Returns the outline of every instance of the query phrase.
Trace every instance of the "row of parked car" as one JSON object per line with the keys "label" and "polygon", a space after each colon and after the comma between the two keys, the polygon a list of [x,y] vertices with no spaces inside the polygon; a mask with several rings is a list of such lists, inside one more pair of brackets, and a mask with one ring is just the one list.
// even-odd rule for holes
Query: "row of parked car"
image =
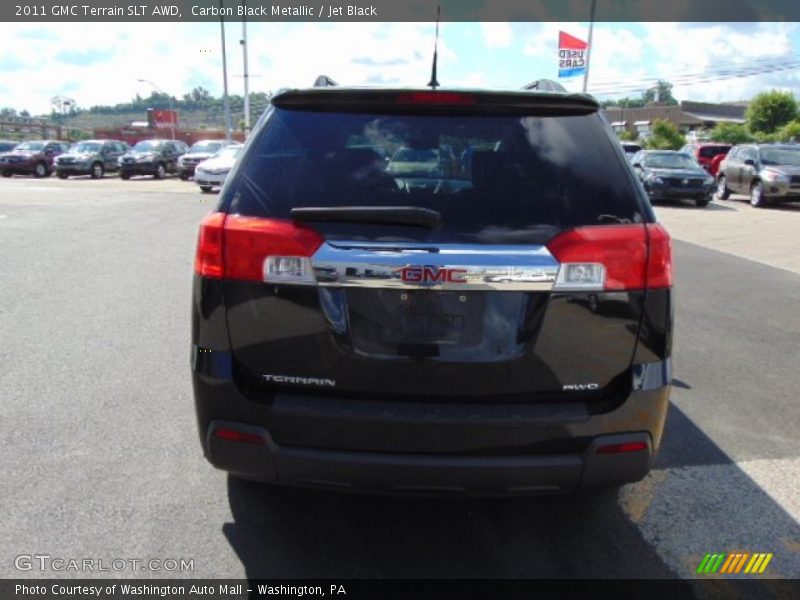
{"label": "row of parked car", "polygon": [[623,141],[623,147],[635,171],[652,201],[685,198],[693,199],[698,206],[705,206],[715,197],[724,200],[730,197],[732,193],[747,195],[752,206],[762,207],[774,201],[800,200],[800,144],[746,144],[733,146],[719,143],[704,143],[688,144],[679,151],[657,150],[642,150],[641,146]]}
{"label": "row of parked car", "polygon": [[123,141],[105,139],[83,141],[72,144],[53,140],[29,141],[18,143],[0,141],[0,174],[6,178],[16,174],[38,177],[47,177],[54,173],[61,179],[79,175],[88,175],[96,179],[104,177],[106,173],[115,172],[124,180],[136,175],[149,175],[161,180],[169,174],[175,174],[185,181],[193,177],[203,192],[208,192],[221,185],[233,165],[242,145],[229,143],[224,140],[206,140],[197,142],[190,147],[182,141],[157,139],[140,141],[132,147]]}

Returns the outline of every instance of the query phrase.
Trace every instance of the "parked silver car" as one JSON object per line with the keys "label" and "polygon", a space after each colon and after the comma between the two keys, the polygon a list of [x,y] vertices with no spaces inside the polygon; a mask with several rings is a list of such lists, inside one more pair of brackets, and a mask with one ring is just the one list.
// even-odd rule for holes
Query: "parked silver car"
{"label": "parked silver car", "polygon": [[213,187],[221,187],[235,162],[237,157],[243,148],[243,144],[233,144],[223,148],[214,156],[202,162],[195,167],[194,180],[199,186],[202,192],[206,193],[211,191]]}
{"label": "parked silver car", "polygon": [[753,207],[762,207],[773,200],[800,200],[800,145],[755,144],[735,146],[721,164],[717,176],[717,197],[724,200],[732,193],[748,194]]}

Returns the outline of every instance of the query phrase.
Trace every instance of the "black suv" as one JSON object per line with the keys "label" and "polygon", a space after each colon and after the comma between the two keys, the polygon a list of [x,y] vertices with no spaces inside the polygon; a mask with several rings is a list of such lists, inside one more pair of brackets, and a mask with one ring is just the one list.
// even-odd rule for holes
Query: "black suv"
{"label": "black suv", "polygon": [[119,171],[121,179],[128,179],[133,175],[152,175],[157,179],[162,179],[169,173],[176,173],[178,169],[178,159],[188,151],[188,147],[184,142],[176,140],[148,140],[137,142],[130,151],[120,157],[118,161]]}
{"label": "black suv", "polygon": [[641,180],[651,202],[686,198],[693,199],[697,207],[705,207],[712,200],[715,187],[715,179],[705,171],[695,159],[688,154],[670,150],[643,150],[638,152],[630,159],[635,171]]}
{"label": "black suv", "polygon": [[114,140],[88,140],[75,143],[68,152],[57,157],[54,163],[57,176],[61,179],[65,179],[72,175],[90,175],[94,179],[102,178],[106,172],[112,172],[118,170],[118,159],[130,149],[125,142]]}
{"label": "black suv", "polygon": [[[280,484],[358,491],[509,495],[563,491],[635,481],[646,475],[661,441],[670,391],[672,315],[671,244],[593,97],[537,91],[372,90],[331,87],[283,91],[274,95],[224,185],[218,205],[200,224],[193,289],[191,365],[200,439],[208,461],[238,477]],[[385,157],[396,157],[399,149],[414,149],[403,168],[390,169]],[[453,169],[438,169],[441,154],[468,157]]]}

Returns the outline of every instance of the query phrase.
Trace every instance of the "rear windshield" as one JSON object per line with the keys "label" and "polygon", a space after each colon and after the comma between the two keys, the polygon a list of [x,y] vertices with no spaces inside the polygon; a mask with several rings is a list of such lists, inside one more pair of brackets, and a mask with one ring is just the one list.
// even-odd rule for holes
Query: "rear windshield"
{"label": "rear windshield", "polygon": [[[574,226],[642,222],[634,179],[598,115],[546,117],[393,115],[315,112],[276,108],[246,153],[220,204],[231,212],[247,215],[289,218],[292,207],[375,206],[417,206],[437,210],[442,216],[441,229],[427,234],[429,239],[444,237],[478,243],[535,243]],[[333,229],[345,236],[360,233],[373,238],[381,228],[324,225],[327,234]]]}

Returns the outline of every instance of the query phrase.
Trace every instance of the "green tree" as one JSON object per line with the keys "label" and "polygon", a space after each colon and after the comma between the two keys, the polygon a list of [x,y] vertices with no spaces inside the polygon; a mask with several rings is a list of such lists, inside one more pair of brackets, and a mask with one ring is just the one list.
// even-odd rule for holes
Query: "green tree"
{"label": "green tree", "polygon": [[214,99],[213,98],[208,90],[201,86],[199,86],[194,88],[191,92],[191,97],[196,106],[207,106],[211,104]]}
{"label": "green tree", "polygon": [[607,100],[602,102],[601,106],[605,108],[610,107],[630,108],[634,108],[643,107],[645,103],[642,98],[630,98],[627,97],[616,100]]}
{"label": "green tree", "polygon": [[655,120],[651,128],[651,135],[646,141],[646,146],[650,149],[673,150],[678,150],[686,143],[684,137],[679,131],[676,125],[666,120]]}
{"label": "green tree", "polygon": [[738,144],[752,142],[754,138],[743,124],[719,122],[711,131],[711,139],[718,142],[722,142],[730,144]]}
{"label": "green tree", "polygon": [[674,97],[672,91],[673,86],[669,81],[659,80],[654,89],[650,89],[645,91],[642,96],[643,104],[652,103],[656,101],[656,93],[657,91],[658,102],[667,105],[677,105],[678,101]]}
{"label": "green tree", "polygon": [[746,110],[745,116],[749,130],[753,133],[762,132],[768,134],[774,133],[779,128],[796,118],[798,114],[797,104],[792,93],[774,90],[756,95]]}
{"label": "green tree", "polygon": [[779,141],[788,142],[800,142],[800,120],[795,119],[782,127],[778,132],[777,136]]}
{"label": "green tree", "polygon": [[772,143],[780,141],[779,134],[778,132],[769,133],[761,132],[755,132],[753,136],[755,142],[760,143]]}

